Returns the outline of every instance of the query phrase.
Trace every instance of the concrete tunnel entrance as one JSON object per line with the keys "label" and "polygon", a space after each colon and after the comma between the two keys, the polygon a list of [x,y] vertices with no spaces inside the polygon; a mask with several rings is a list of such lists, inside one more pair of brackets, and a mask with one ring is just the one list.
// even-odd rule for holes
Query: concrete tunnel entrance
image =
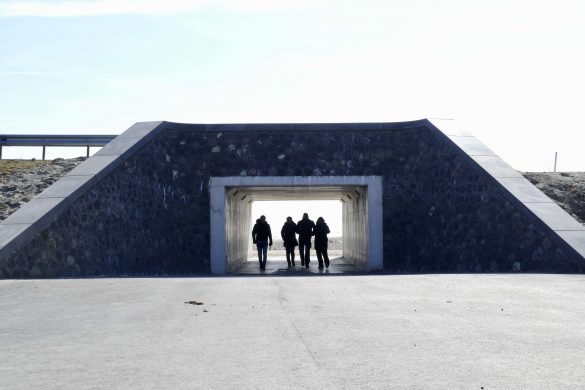
{"label": "concrete tunnel entrance", "polygon": [[210,241],[211,273],[220,275],[234,272],[247,261],[251,242],[249,227],[253,217],[251,213],[253,201],[266,200],[300,200],[337,199],[342,202],[343,234],[343,251],[345,261],[365,271],[383,269],[382,182],[381,176],[323,176],[321,177],[211,177],[210,182],[210,220],[211,224]]}

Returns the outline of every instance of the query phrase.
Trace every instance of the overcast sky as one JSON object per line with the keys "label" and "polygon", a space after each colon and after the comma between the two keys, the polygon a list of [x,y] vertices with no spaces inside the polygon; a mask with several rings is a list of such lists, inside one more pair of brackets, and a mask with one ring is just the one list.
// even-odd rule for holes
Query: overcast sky
{"label": "overcast sky", "polygon": [[136,121],[161,120],[196,123],[215,122],[306,122],[395,121],[425,118],[452,118],[459,127],[470,131],[518,170],[551,170],[556,150],[559,152],[559,170],[585,170],[583,109],[585,104],[585,0],[484,0],[318,1],[288,0],[148,1],[118,0],[70,1],[54,0],[22,1],[1,0],[0,11],[0,132],[73,133],[120,133]]}

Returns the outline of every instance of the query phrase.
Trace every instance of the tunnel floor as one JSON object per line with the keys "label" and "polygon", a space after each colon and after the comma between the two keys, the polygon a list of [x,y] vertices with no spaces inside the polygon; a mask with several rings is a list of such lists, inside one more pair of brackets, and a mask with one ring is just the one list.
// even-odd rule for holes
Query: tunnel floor
{"label": "tunnel floor", "polygon": [[295,259],[296,266],[289,268],[285,259],[271,259],[268,257],[265,270],[260,270],[257,259],[251,260],[242,265],[237,271],[231,274],[240,275],[271,275],[294,276],[322,275],[366,274],[362,269],[350,263],[346,263],[343,257],[339,257],[330,259],[330,264],[329,268],[322,269],[318,269],[318,262],[316,258],[311,258],[309,269],[300,265],[300,259]]}

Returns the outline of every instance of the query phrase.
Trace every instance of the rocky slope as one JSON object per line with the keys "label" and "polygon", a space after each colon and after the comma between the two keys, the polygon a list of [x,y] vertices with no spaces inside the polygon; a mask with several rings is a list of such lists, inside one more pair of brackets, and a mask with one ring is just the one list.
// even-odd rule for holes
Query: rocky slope
{"label": "rocky slope", "polygon": [[558,172],[554,173],[548,172],[543,173],[539,172],[528,172],[523,174],[528,180],[558,204],[581,223],[585,223],[585,172]]}
{"label": "rocky slope", "polygon": [[[0,222],[9,215],[42,191],[82,162],[86,158],[77,158],[75,159],[57,159],[47,162],[15,160],[0,160]],[[542,172],[526,172],[524,176],[569,213],[582,223],[585,223],[585,172],[564,172],[560,173]],[[333,240],[336,247],[342,245]]]}
{"label": "rocky slope", "polygon": [[86,158],[77,158],[75,159],[57,159],[50,161],[1,160],[0,161],[0,222],[6,218],[20,207],[71,170]]}

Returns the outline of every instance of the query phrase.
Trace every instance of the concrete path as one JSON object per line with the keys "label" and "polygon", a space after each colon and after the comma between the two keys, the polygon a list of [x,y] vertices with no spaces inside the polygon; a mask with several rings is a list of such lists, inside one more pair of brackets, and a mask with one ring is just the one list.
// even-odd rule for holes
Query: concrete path
{"label": "concrete path", "polygon": [[[354,388],[425,389],[585,389],[585,275],[523,275],[342,276],[113,279],[0,281],[0,389],[83,389],[300,388],[333,389]],[[203,305],[184,303],[195,300]]]}
{"label": "concrete path", "polygon": [[259,263],[257,259],[251,260],[243,264],[234,274],[241,275],[245,275],[296,276],[325,275],[347,275],[366,274],[360,268],[350,263],[346,263],[343,257],[333,258],[330,259],[330,265],[328,268],[318,269],[318,261],[316,257],[310,260],[309,267],[301,266],[300,259],[295,260],[295,266],[289,268],[286,259],[272,259],[267,260],[266,267],[263,271],[259,269]]}

